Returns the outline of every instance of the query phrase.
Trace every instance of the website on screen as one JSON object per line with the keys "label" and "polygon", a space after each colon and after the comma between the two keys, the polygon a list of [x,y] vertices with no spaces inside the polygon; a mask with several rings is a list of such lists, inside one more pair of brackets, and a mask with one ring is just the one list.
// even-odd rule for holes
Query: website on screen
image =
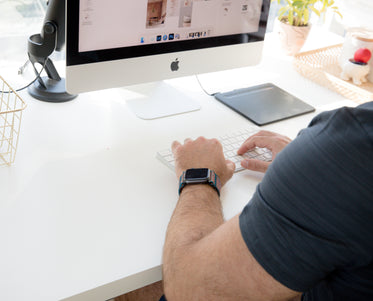
{"label": "website on screen", "polygon": [[198,39],[236,34],[258,32],[262,0],[135,0],[80,0],[79,31],[79,52],[161,43],[172,42],[183,40]]}

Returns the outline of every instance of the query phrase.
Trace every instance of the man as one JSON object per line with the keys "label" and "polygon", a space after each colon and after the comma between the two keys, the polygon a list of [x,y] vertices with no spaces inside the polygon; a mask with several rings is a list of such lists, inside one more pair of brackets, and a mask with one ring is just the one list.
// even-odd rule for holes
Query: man
{"label": "man", "polygon": [[[168,301],[188,300],[253,300],[257,301],[280,300],[373,300],[373,101],[355,108],[345,108],[320,114],[291,143],[289,138],[269,132],[261,132],[249,138],[241,147],[239,154],[256,146],[269,148],[273,154],[273,162],[269,165],[259,161],[246,161],[241,164],[247,168],[266,172],[253,197],[241,213],[225,222],[222,215],[219,193],[219,178],[222,186],[233,176],[234,164],[224,159],[220,143],[213,139],[209,140],[201,137],[195,140],[187,139],[184,143],[174,142],[172,148],[176,162],[176,176],[181,178],[180,197],[168,227],[163,256],[163,269],[164,291]],[[184,184],[185,170],[192,178],[195,169],[206,168],[219,177],[209,183]]]}

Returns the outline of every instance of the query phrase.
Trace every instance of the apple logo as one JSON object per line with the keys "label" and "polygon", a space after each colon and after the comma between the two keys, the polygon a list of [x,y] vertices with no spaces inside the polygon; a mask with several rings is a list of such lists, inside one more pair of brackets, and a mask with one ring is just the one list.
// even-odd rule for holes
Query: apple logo
{"label": "apple logo", "polygon": [[179,68],[179,62],[177,57],[176,60],[171,63],[170,67],[172,71],[177,71]]}

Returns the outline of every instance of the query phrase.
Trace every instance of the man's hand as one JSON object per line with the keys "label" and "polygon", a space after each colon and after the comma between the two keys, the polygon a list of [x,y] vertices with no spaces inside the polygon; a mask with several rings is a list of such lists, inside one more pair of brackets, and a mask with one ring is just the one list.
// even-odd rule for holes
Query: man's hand
{"label": "man's hand", "polygon": [[[291,139],[287,137],[273,132],[267,131],[260,131],[247,139],[242,145],[237,152],[239,155],[243,155],[246,152],[256,147],[269,149],[272,153],[272,160],[274,160],[277,154],[291,142]],[[267,162],[259,160],[253,159],[245,159],[241,162],[241,166],[247,169],[256,171],[265,172],[268,168],[271,162]]]}
{"label": "man's hand", "polygon": [[182,172],[191,168],[208,168],[214,171],[219,176],[222,186],[232,177],[235,167],[234,163],[224,158],[222,146],[217,139],[207,139],[203,137],[199,137],[197,140],[185,139],[184,144],[174,141],[172,145],[172,150],[175,160],[175,170],[177,178],[181,177]]}

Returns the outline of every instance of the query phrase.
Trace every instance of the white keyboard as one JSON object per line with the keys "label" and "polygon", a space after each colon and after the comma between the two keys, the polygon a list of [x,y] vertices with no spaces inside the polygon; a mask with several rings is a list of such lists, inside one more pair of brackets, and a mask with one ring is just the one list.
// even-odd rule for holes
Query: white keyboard
{"label": "white keyboard", "polygon": [[[260,160],[266,161],[268,162],[272,160],[272,152],[265,148],[257,148],[250,150],[241,156],[237,155],[237,151],[245,140],[252,135],[258,132],[259,128],[255,126],[251,126],[251,127],[228,134],[222,136],[217,139],[222,143],[225,158],[230,160],[234,162],[236,166],[235,173],[244,169],[240,163],[244,158],[254,158]],[[173,170],[174,170],[175,164],[173,155],[170,148],[157,152],[157,158],[163,163]]]}

